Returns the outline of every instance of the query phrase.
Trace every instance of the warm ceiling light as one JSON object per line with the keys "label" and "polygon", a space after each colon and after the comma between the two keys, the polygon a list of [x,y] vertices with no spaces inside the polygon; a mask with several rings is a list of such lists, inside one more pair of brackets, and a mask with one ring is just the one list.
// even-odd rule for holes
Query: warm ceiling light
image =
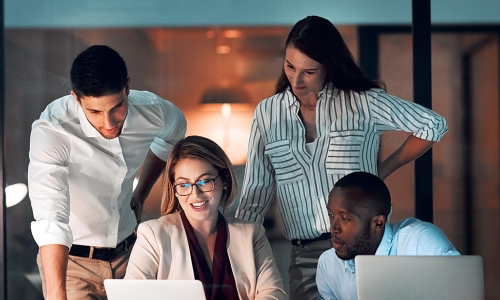
{"label": "warm ceiling light", "polygon": [[230,46],[226,45],[221,45],[216,47],[216,53],[221,54],[227,54],[231,52],[231,50]]}
{"label": "warm ceiling light", "polygon": [[225,30],[224,32],[224,36],[227,38],[240,38],[242,35],[242,31],[240,30]]}
{"label": "warm ceiling light", "polygon": [[5,188],[6,202],[6,207],[10,207],[14,206],[20,202],[26,197],[28,190],[27,186],[25,184],[21,183],[15,183],[17,184],[10,185]]}
{"label": "warm ceiling light", "polygon": [[231,104],[227,103],[223,103],[221,107],[221,113],[224,119],[228,119],[231,115]]}

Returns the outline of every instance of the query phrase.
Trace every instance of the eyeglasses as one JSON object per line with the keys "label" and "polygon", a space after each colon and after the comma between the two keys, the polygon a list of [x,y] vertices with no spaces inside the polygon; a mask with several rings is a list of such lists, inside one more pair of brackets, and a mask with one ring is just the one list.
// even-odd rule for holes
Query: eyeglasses
{"label": "eyeglasses", "polygon": [[206,179],[200,180],[195,183],[191,184],[192,183],[183,183],[175,185],[174,184],[174,189],[176,193],[180,196],[187,196],[191,194],[193,190],[193,186],[196,186],[199,191],[203,193],[204,192],[209,192],[214,190],[215,185],[215,181],[220,175],[220,174],[215,177],[216,178],[210,179]]}

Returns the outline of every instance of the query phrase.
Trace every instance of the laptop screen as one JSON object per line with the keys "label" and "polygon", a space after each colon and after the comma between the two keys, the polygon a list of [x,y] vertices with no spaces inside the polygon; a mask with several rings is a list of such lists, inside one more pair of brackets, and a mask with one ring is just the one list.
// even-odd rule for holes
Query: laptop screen
{"label": "laptop screen", "polygon": [[484,300],[483,262],[481,256],[371,256],[357,255],[355,259],[358,300],[397,299],[451,299]]}
{"label": "laptop screen", "polygon": [[202,283],[197,280],[141,280],[119,279],[105,279],[104,283],[108,299],[111,300],[136,300],[140,299],[155,300],[206,300]]}

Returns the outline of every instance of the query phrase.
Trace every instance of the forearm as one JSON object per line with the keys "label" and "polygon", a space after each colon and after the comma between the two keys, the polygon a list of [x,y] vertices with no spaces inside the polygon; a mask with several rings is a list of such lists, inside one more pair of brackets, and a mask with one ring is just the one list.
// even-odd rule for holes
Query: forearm
{"label": "forearm", "polygon": [[134,191],[134,196],[141,200],[143,202],[149,194],[154,184],[158,178],[165,168],[165,162],[159,158],[149,149],[146,158],[143,164],[138,184]]}
{"label": "forearm", "polygon": [[40,247],[40,256],[42,265],[44,280],[46,291],[46,299],[50,300],[57,299],[66,299],[66,275],[68,260],[68,248],[64,245],[52,244],[54,245],[45,245]]}
{"label": "forearm", "polygon": [[433,141],[424,140],[411,135],[403,144],[403,145],[378,165],[378,176],[383,180],[395,171],[408,163],[415,160],[431,148],[434,143]]}

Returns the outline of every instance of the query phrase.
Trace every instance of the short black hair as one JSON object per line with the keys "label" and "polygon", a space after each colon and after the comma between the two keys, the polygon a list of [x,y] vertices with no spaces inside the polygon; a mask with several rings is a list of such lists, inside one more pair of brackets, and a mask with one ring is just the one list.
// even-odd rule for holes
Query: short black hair
{"label": "short black hair", "polygon": [[82,52],[73,61],[70,74],[71,80],[72,90],[79,98],[83,96],[99,97],[118,93],[126,87],[128,80],[127,68],[125,62],[118,52],[107,46],[103,45],[93,45]]}
{"label": "short black hair", "polygon": [[366,172],[360,171],[351,173],[343,177],[335,183],[334,188],[356,188],[362,191],[366,197],[362,203],[371,209],[375,214],[383,214],[386,218],[390,212],[391,208],[391,198],[389,190],[384,182],[378,176]]}

